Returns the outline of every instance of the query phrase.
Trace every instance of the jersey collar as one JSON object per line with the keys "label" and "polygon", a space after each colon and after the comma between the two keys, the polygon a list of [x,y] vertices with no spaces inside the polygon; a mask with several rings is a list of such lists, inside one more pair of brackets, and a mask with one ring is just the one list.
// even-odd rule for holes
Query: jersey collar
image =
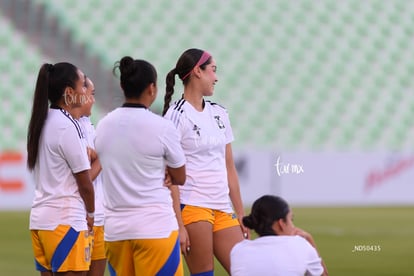
{"label": "jersey collar", "polygon": [[139,108],[143,108],[147,109],[148,108],[144,105],[139,103],[125,103],[121,106],[124,107]]}

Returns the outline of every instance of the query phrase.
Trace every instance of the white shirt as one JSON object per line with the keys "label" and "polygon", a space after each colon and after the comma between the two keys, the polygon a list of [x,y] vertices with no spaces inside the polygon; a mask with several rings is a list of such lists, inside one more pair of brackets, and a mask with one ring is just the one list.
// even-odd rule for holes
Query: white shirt
{"label": "white shirt", "polygon": [[176,217],[172,207],[172,201],[170,190],[164,186],[164,182],[166,165],[173,168],[177,168],[185,165],[185,157],[180,146],[178,133],[171,122],[159,116],[144,108],[132,107],[122,107],[116,109],[104,117],[97,125],[95,144],[102,168],[104,195],[105,221],[105,241],[114,241],[134,239],[164,238],[169,236],[173,230],[177,230],[178,226]]}
{"label": "white shirt", "polygon": [[[94,226],[104,226],[104,214],[103,201],[102,178],[101,174],[100,172],[93,182],[95,198],[95,209]],[[94,142],[95,136],[95,129],[89,117],[83,116],[79,120],[86,138],[87,146],[95,150]]]}
{"label": "white shirt", "polygon": [[40,137],[39,144],[38,157],[33,171],[35,184],[35,193],[30,216],[30,229],[37,230],[53,230],[60,224],[71,225],[76,231],[87,230],[86,213],[84,202],[80,195],[74,174],[90,169],[90,163],[88,159],[82,131],[78,121],[72,118],[70,114],[62,109],[50,109]]}
{"label": "white shirt", "polygon": [[193,106],[183,99],[181,99],[171,105],[164,117],[172,121],[179,131],[180,135],[181,145],[183,149],[187,160],[186,167],[187,176],[185,185],[180,187],[180,199],[182,204],[205,207],[230,213],[232,209],[229,197],[229,192],[225,154],[227,144],[232,142],[234,139],[227,111],[219,105],[206,101],[203,111],[199,112]]}
{"label": "white shirt", "polygon": [[323,269],[321,261],[315,248],[310,243],[300,236],[266,236],[251,240],[245,240],[235,245],[231,251],[231,276],[249,276],[253,275],[270,276],[285,276],[322,275]]}

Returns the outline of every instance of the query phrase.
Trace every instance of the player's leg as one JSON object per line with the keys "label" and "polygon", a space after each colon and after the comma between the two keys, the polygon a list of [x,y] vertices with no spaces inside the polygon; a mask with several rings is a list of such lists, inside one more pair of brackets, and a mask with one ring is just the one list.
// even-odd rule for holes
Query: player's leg
{"label": "player's leg", "polygon": [[190,250],[185,258],[188,267],[192,275],[194,275],[205,272],[211,272],[211,276],[214,269],[213,242],[213,228],[211,223],[206,221],[200,221],[189,224],[185,226],[189,236],[191,247],[190,245]]}
{"label": "player's leg", "polygon": [[91,264],[90,269],[87,274],[87,276],[103,276],[105,272],[106,263],[106,259],[101,259],[99,260],[95,260],[91,261]]}
{"label": "player's leg", "polygon": [[213,231],[213,236],[214,254],[218,260],[230,275],[230,252],[234,245],[244,239],[243,233],[237,218],[234,214],[230,214],[218,211],[215,211],[215,216],[216,218]]}
{"label": "player's leg", "polygon": [[214,211],[208,208],[186,205],[182,205],[181,216],[182,214],[182,219],[188,233],[190,242],[190,250],[185,257],[187,265],[192,275],[195,275],[203,273],[202,275],[213,275],[214,266],[213,245],[213,235]]}

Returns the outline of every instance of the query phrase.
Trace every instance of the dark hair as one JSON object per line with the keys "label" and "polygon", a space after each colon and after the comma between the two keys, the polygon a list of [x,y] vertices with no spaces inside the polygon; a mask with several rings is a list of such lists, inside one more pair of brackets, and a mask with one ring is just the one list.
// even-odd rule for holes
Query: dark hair
{"label": "dark hair", "polygon": [[[169,72],[166,77],[166,93],[164,97],[164,103],[163,114],[164,116],[169,107],[174,90],[175,82],[175,75],[177,74],[182,81],[185,86],[190,79],[189,74],[199,61],[205,51],[198,49],[192,48],[185,51],[179,58],[174,69]],[[211,56],[204,63],[200,64],[200,67],[203,71],[207,65],[211,63]]]}
{"label": "dark hair", "polygon": [[48,113],[48,99],[51,104],[57,104],[64,94],[66,88],[70,87],[75,89],[76,83],[79,79],[78,68],[72,64],[64,62],[53,64],[43,64],[39,70],[35,89],[31,116],[28,128],[27,140],[28,162],[28,167],[31,171],[36,164],[38,152],[40,136]]}
{"label": "dark hair", "polygon": [[243,217],[243,224],[247,227],[256,231],[259,236],[276,235],[276,234],[272,228],[274,222],[280,219],[286,220],[286,217],[290,209],[286,201],[281,198],[277,196],[269,195],[264,195],[258,199],[254,202],[252,207],[251,214],[247,216]]}
{"label": "dark hair", "polygon": [[119,68],[121,74],[120,77],[120,84],[126,98],[139,98],[144,90],[152,83],[156,84],[157,78],[157,74],[156,70],[154,66],[148,62],[144,60],[135,60],[129,56],[124,56],[120,61],[116,62],[112,72],[115,73],[116,69]]}

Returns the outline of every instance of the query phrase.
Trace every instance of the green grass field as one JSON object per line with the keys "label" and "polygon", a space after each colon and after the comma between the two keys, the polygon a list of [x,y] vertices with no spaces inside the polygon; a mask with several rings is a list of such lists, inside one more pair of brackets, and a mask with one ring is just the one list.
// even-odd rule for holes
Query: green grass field
{"label": "green grass field", "polygon": [[[390,275],[396,276],[414,275],[414,207],[397,207],[387,208],[383,207],[371,208],[293,208],[295,216],[295,224],[313,234],[319,250],[328,267],[330,274],[335,276],[348,275],[356,276],[361,275],[373,276]],[[28,225],[28,212],[0,212],[0,275],[20,275],[24,276],[39,275],[34,268]],[[216,275],[226,275],[220,264],[216,264]],[[371,246],[380,246],[380,251],[368,251]],[[365,246],[365,251],[352,252],[356,247],[361,250]]]}

